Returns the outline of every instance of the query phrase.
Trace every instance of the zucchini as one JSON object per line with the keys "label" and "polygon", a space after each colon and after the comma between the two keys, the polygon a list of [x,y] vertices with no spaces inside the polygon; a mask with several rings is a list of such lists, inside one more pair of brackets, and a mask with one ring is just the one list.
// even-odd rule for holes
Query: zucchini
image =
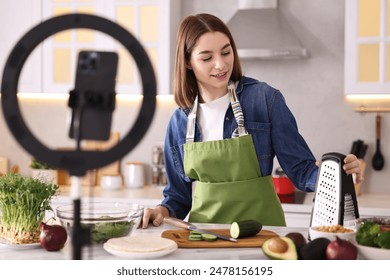
{"label": "zucchini", "polygon": [[189,235],[188,240],[191,241],[201,241],[203,240],[201,235]]}
{"label": "zucchini", "polygon": [[191,230],[188,238],[188,240],[193,241],[199,241],[203,240],[202,238],[202,234],[198,232],[192,231]]}
{"label": "zucchini", "polygon": [[255,220],[243,220],[245,221],[240,221],[234,222],[231,224],[230,231],[230,236],[233,238],[240,238],[253,236],[260,232],[262,228],[262,224],[259,222]]}
{"label": "zucchini", "polygon": [[203,233],[201,236],[203,240],[208,241],[213,241],[217,240],[217,237],[215,235]]}
{"label": "zucchini", "polygon": [[202,233],[197,232],[193,231],[191,231],[188,237],[188,240],[193,241],[203,241],[201,240],[208,241],[213,241],[217,240],[217,237],[215,235]]}

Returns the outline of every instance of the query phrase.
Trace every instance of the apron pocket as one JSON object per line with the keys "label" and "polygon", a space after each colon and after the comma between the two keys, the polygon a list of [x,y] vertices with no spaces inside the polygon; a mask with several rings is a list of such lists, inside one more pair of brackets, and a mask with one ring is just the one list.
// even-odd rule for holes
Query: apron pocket
{"label": "apron pocket", "polygon": [[190,222],[207,223],[230,223],[237,221],[251,219],[257,220],[264,225],[281,226],[285,226],[284,214],[279,199],[276,194],[274,189],[271,176],[266,176],[253,179],[230,182],[207,183],[197,181],[190,216]]}

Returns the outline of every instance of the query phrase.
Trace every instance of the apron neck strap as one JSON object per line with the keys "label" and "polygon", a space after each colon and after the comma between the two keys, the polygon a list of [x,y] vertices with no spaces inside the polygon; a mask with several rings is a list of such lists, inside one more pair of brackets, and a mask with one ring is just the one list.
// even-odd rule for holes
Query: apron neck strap
{"label": "apron neck strap", "polygon": [[[244,125],[244,117],[241,106],[236,93],[234,83],[231,81],[229,81],[228,86],[228,90],[231,104],[233,111],[238,127],[233,131],[232,138],[247,135],[248,133]],[[195,137],[195,133],[196,119],[198,107],[198,95],[197,95],[190,111],[187,118],[187,126],[186,139],[186,143],[190,143],[194,142]]]}
{"label": "apron neck strap", "polygon": [[196,95],[196,97],[187,118],[187,126],[186,139],[186,143],[190,143],[194,142],[195,134],[195,130],[196,120],[198,105],[198,95]]}
{"label": "apron neck strap", "polygon": [[228,89],[232,108],[238,127],[233,131],[232,138],[238,137],[240,136],[247,135],[248,133],[244,125],[244,117],[240,103],[235,90],[235,86],[233,82],[230,80],[228,84]]}

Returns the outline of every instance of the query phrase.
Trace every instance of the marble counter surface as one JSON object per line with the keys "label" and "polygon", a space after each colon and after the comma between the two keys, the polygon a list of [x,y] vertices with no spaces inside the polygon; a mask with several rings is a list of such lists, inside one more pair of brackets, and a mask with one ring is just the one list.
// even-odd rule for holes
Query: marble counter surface
{"label": "marble counter surface", "polygon": [[[83,188],[83,193],[82,200],[87,200],[92,199],[95,201],[113,200],[124,201],[132,203],[137,203],[146,207],[153,206],[161,202],[163,187],[146,186],[138,189],[123,189],[119,191],[107,191],[103,190],[98,187],[90,188]],[[179,249],[168,255],[161,257],[161,259],[180,259],[184,260],[201,259],[266,259],[260,248],[213,248]],[[11,248],[4,244],[0,244],[0,259],[16,260],[43,259],[54,259],[58,260],[71,259],[71,246],[68,242],[64,249],[58,252],[48,252],[39,247],[22,250]],[[364,194],[358,197],[358,201],[359,211],[361,216],[390,216],[390,195],[382,194]],[[310,217],[313,204],[314,193],[308,193],[301,204],[285,203],[281,205],[286,213],[296,213],[300,216]],[[87,259],[114,260],[119,258],[110,254],[104,250],[102,245],[94,245],[83,250],[83,258]],[[296,226],[280,227],[271,227],[265,226],[264,229],[270,230],[280,235],[284,235],[289,232],[294,231],[300,232],[307,237],[307,227]],[[163,231],[173,228],[167,224],[160,227],[150,227],[146,230],[138,229],[133,234],[144,236],[160,236]],[[66,203],[71,203],[70,191],[70,187],[61,187],[61,193],[53,201],[53,206]],[[228,225],[208,225],[201,225],[205,228],[227,228]]]}
{"label": "marble counter surface", "polygon": [[[125,200],[147,206],[153,206],[159,204],[163,198],[162,192],[164,187],[160,186],[152,186],[148,185],[141,188],[137,188],[131,189],[123,187],[121,190],[112,191],[104,190],[98,186],[92,187],[83,187],[82,194],[85,199],[92,197],[96,200],[114,199]],[[362,216],[370,216],[374,215],[379,216],[390,216],[390,194],[364,193],[357,197],[359,210]],[[298,213],[311,213],[313,205],[314,193],[306,193],[303,199],[300,203],[282,203],[282,206],[285,212]],[[69,186],[61,186],[60,196],[53,201],[56,202],[64,203],[64,201],[69,200],[70,188]]]}
{"label": "marble counter surface", "polygon": [[[224,260],[248,260],[267,259],[260,248],[180,248],[167,255],[157,258],[164,260]],[[11,248],[5,245],[0,244],[0,260],[70,260],[72,257],[72,248],[69,239],[63,250],[55,252],[49,252],[38,246],[37,247],[23,250]],[[84,247],[82,251],[82,259],[101,260],[117,260],[121,258],[110,254],[104,250],[103,245],[95,245],[88,247]],[[173,229],[173,227],[168,225],[163,225],[159,227],[150,227],[147,229],[137,229],[133,234],[140,236],[161,236],[162,232],[169,229]],[[307,236],[307,228],[275,227],[264,227],[264,229],[270,230],[282,236],[292,231],[301,233]],[[230,225],[197,224],[204,228],[212,229],[221,228],[228,228]]]}

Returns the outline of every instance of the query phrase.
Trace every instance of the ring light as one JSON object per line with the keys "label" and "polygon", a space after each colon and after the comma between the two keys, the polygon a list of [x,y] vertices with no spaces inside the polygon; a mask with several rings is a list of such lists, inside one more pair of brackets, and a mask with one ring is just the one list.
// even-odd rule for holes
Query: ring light
{"label": "ring light", "polygon": [[[40,23],[25,34],[14,47],[6,62],[3,74],[1,91],[2,108],[5,119],[12,133],[21,146],[35,157],[56,168],[68,170],[72,176],[83,176],[87,170],[105,166],[119,159],[128,153],[135,147],[145,134],[153,118],[156,104],[156,84],[154,72],[150,61],[144,49],[134,36],[118,24],[98,16],[82,14],[70,14],[52,18]],[[37,140],[24,121],[19,107],[17,95],[19,77],[23,66],[28,57],[38,44],[50,36],[61,31],[74,28],[83,28],[96,30],[107,34],[119,41],[128,51],[134,59],[139,70],[142,81],[143,98],[140,110],[134,125],[117,145],[108,150],[99,152],[78,150],[70,151],[60,151],[50,149]]]}

